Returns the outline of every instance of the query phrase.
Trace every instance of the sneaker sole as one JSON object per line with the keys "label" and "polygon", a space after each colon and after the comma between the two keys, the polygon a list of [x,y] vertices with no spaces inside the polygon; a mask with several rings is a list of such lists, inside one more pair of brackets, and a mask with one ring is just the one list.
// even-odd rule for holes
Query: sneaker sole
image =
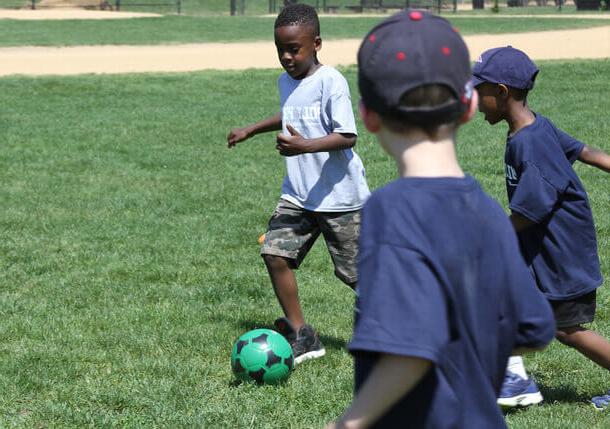
{"label": "sneaker sole", "polygon": [[600,407],[593,403],[591,403],[591,404],[597,412],[598,411],[603,411],[609,408],[610,404],[609,406],[604,406]]}
{"label": "sneaker sole", "polygon": [[514,397],[508,398],[498,398],[497,403],[503,408],[525,407],[538,404],[543,401],[543,395],[539,392],[534,393],[518,395]]}
{"label": "sneaker sole", "polygon": [[322,350],[317,350],[308,352],[301,355],[295,358],[294,362],[296,363],[294,364],[299,364],[306,360],[318,358],[322,357],[326,354],[325,349],[320,349]]}

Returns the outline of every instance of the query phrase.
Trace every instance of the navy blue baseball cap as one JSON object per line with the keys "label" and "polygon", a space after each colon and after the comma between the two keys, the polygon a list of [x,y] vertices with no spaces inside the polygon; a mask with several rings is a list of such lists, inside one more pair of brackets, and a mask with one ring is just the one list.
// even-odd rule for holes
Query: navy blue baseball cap
{"label": "navy blue baseball cap", "polygon": [[[391,16],[378,24],[368,33],[362,42],[358,52],[358,85],[364,105],[381,114],[404,119],[410,122],[423,124],[441,118],[449,122],[461,116],[466,109],[472,95],[471,70],[469,52],[462,38],[454,27],[445,19],[424,11],[407,9]],[[455,95],[455,99],[440,106],[420,107],[408,107],[401,104],[401,97],[412,89],[431,84],[445,85]]]}
{"label": "navy blue baseball cap", "polygon": [[485,82],[503,84],[518,89],[529,90],[533,88],[535,79],[539,71],[537,67],[529,57],[522,51],[509,46],[491,49],[483,52],[474,65],[472,75],[472,82],[475,87]]}

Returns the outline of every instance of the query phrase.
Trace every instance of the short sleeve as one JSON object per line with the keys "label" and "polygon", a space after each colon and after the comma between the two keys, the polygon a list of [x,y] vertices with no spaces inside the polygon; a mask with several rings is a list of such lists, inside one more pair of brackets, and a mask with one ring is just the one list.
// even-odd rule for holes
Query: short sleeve
{"label": "short sleeve", "polygon": [[505,260],[506,266],[505,274],[509,276],[508,281],[509,288],[512,292],[512,297],[516,311],[517,327],[517,334],[515,338],[515,347],[534,348],[540,348],[551,342],[555,334],[555,324],[553,312],[547,299],[536,286],[533,275],[520,256],[517,241],[513,235],[505,239],[508,249],[508,255]]}
{"label": "short sleeve", "polygon": [[331,121],[332,132],[341,133],[357,134],[354,115],[349,90],[347,83],[344,79],[340,79],[338,82],[334,83],[330,97],[329,97],[325,107],[327,116]]}
{"label": "short sleeve", "polygon": [[531,283],[531,289],[526,293],[520,294],[518,303],[519,315],[519,320],[517,334],[515,342],[515,347],[536,348],[540,348],[550,343],[555,335],[555,322],[553,313],[549,303],[539,290]]}
{"label": "short sleeve", "polygon": [[567,159],[573,164],[577,160],[581,153],[585,145],[585,144],[576,139],[568,134],[558,129],[556,129],[557,136],[562,149]]}
{"label": "short sleeve", "polygon": [[526,217],[532,221],[540,224],[553,210],[563,190],[559,190],[549,181],[542,175],[538,167],[533,162],[524,162],[522,170],[516,188],[512,194],[509,205],[510,209]]}
{"label": "short sleeve", "polygon": [[383,244],[378,244],[372,247],[361,248],[356,325],[354,329],[354,335],[349,348],[353,352],[364,351],[422,358],[437,363],[440,357],[440,352],[449,341],[449,332],[447,316],[447,308],[441,285],[423,256],[415,251],[400,247]]}

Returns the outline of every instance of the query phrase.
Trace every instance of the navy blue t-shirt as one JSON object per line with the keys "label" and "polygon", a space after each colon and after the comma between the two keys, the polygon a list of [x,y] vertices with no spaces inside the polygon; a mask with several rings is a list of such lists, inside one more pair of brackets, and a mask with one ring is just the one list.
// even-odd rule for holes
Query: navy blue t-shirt
{"label": "navy blue t-shirt", "polygon": [[507,139],[505,158],[506,182],[510,209],[533,221],[536,225],[519,232],[518,236],[522,252],[535,277],[536,283],[549,300],[567,300],[583,295],[597,288],[602,282],[593,217],[586,192],[572,166],[584,147],[582,143],[555,127],[553,123],[538,114],[534,123],[522,129]]}
{"label": "navy blue t-shirt", "polygon": [[435,365],[413,390],[400,400],[376,423],[376,427],[451,428],[488,428],[505,427],[505,422],[496,402],[508,358],[515,347],[541,347],[553,339],[555,328],[553,316],[548,302],[536,287],[519,251],[514,231],[501,207],[484,193],[472,177],[460,178],[401,178],[376,191],[363,207],[359,254],[359,278],[355,329],[349,348],[355,358],[355,386],[357,391],[369,375],[381,353],[422,358],[430,361]]}

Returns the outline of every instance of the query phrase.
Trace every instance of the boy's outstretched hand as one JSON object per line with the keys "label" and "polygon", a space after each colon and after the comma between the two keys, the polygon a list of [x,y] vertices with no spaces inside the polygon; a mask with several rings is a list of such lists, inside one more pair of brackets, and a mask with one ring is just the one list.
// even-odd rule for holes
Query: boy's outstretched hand
{"label": "boy's outstretched hand", "polygon": [[277,143],[276,148],[282,156],[292,156],[309,152],[309,145],[306,139],[295,129],[289,124],[285,125],[290,134],[291,135],[278,134],[276,139]]}
{"label": "boy's outstretched hand", "polygon": [[227,146],[230,148],[234,147],[238,143],[245,140],[249,137],[249,132],[248,134],[247,128],[233,128],[229,133],[227,137]]}

